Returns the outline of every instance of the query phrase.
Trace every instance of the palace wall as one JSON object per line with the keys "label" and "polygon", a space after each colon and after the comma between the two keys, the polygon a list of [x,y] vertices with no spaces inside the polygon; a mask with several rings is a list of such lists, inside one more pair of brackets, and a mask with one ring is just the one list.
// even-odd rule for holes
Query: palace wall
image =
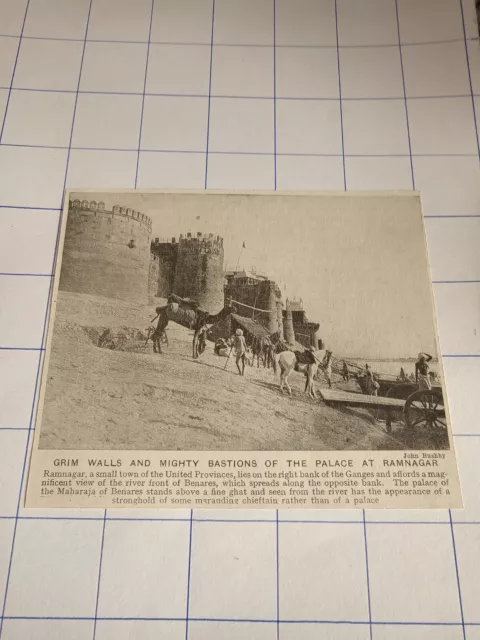
{"label": "palace wall", "polygon": [[149,297],[153,296],[165,298],[169,295],[174,292],[174,284],[178,253],[179,246],[175,238],[171,238],[171,242],[159,241],[158,237],[151,244],[151,259],[152,263],[151,274],[151,278],[149,282]]}
{"label": "palace wall", "polygon": [[[237,308],[237,314],[246,317],[251,318],[266,327],[270,334],[278,331],[278,317],[277,302],[280,298],[280,292],[277,285],[272,281],[260,281],[254,284],[247,283],[243,283],[240,277],[236,283],[235,279],[231,279],[225,288],[225,300],[230,298],[240,304],[233,303]],[[267,313],[262,313],[262,311],[267,311]]]}
{"label": "palace wall", "polygon": [[66,229],[59,288],[63,290],[140,302],[146,302],[148,298],[148,284],[150,264],[150,239],[152,223],[149,217],[130,208],[114,206],[111,211],[107,211],[103,202],[76,200],[70,203]]}
{"label": "palace wall", "polygon": [[224,306],[224,273],[223,269],[224,257],[223,238],[209,234],[198,233],[194,237],[190,232],[185,235],[181,234],[178,246],[173,290],[175,294],[181,297],[190,297],[198,301],[201,306],[213,314],[219,312]]}
{"label": "palace wall", "polygon": [[106,210],[103,202],[74,200],[70,202],[59,285],[62,290],[120,299],[144,304],[151,303],[157,297],[166,298],[172,293],[182,297],[195,299],[212,314],[221,310],[227,298],[236,301],[237,313],[261,323],[270,333],[279,332],[281,338],[294,345],[296,339],[306,346],[313,345],[317,348],[319,340],[319,324],[308,322],[301,303],[287,300],[284,311],[280,290],[274,281],[230,277],[224,286],[224,255],[223,238],[211,234],[181,235],[179,241],[174,238],[168,241],[151,240],[152,224],[150,217],[129,208],[113,206],[111,211]]}

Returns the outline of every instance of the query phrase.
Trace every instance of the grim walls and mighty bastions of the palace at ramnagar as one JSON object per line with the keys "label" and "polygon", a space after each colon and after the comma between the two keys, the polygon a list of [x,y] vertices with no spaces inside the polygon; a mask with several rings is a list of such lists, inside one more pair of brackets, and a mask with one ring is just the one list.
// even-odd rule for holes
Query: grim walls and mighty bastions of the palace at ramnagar
{"label": "grim walls and mighty bastions of the palace at ramnagar", "polygon": [[313,344],[318,347],[318,323],[308,322],[300,300],[283,303],[280,289],[274,281],[250,272],[224,272],[224,239],[215,234],[187,233],[165,241],[152,237],[152,220],[148,216],[130,208],[114,206],[108,211],[104,203],[91,200],[71,200],[69,204],[59,288],[63,290],[125,300],[141,304],[154,304],[156,298],[165,298],[172,293],[194,299],[211,313],[218,313],[227,298],[235,300],[238,314],[247,317],[254,317],[272,333],[278,331],[289,343],[295,339],[306,345]]}

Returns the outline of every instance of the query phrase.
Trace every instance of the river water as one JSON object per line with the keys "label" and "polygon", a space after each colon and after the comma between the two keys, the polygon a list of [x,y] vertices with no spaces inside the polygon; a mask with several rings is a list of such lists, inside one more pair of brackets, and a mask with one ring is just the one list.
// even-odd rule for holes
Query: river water
{"label": "river water", "polygon": [[[402,367],[407,375],[414,374],[415,372],[415,360],[406,361],[402,360],[382,360],[380,361],[372,359],[372,360],[353,358],[346,358],[347,362],[352,362],[364,368],[367,363],[375,373],[380,373],[389,374],[394,376],[398,376]],[[438,374],[439,369],[437,360],[433,360],[429,364],[430,370]]]}

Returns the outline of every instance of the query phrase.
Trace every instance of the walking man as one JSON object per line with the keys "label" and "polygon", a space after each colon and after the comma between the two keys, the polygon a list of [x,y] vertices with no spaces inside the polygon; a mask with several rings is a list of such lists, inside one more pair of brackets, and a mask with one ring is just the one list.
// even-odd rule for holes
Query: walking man
{"label": "walking man", "polygon": [[[235,351],[236,359],[236,365],[240,375],[244,376],[245,366],[245,362],[246,352],[247,348],[245,339],[243,335],[243,331],[239,328],[235,331],[235,335],[233,338],[233,346]],[[240,368],[240,361],[242,364],[242,368]]]}

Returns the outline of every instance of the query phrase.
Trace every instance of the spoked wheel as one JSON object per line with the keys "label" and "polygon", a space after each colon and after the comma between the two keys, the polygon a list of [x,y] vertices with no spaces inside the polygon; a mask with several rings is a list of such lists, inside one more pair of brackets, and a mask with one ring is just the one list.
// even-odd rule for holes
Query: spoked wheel
{"label": "spoked wheel", "polygon": [[437,390],[420,390],[415,392],[407,398],[404,409],[405,424],[408,429],[417,429],[426,428],[430,430],[437,429],[447,429],[445,407],[442,392]]}

